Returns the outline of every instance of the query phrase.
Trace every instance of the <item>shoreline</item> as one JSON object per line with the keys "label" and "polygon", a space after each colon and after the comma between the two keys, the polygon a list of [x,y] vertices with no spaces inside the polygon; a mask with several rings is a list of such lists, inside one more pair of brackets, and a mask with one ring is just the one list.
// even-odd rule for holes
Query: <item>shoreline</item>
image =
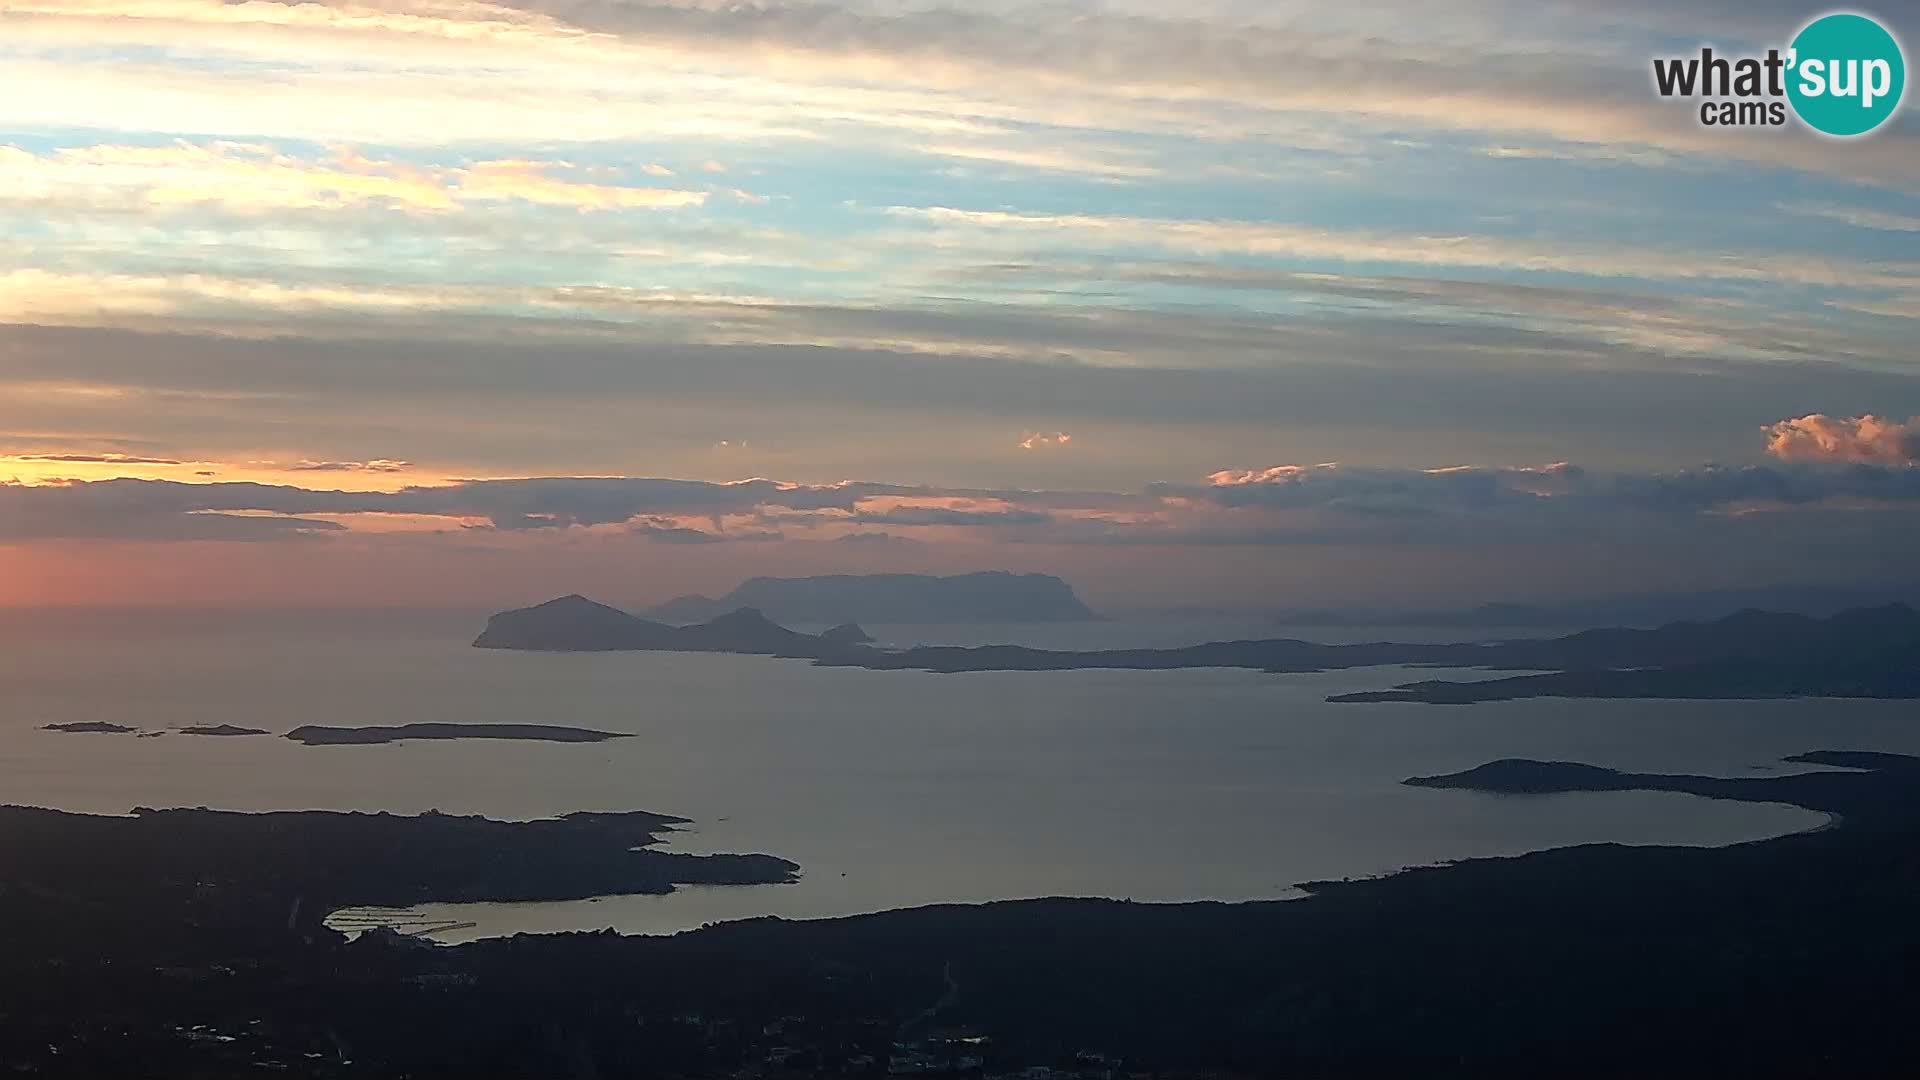
{"label": "shoreline", "polygon": [[[883,1055],[899,1026],[959,985],[940,1022],[982,1032],[1005,1060],[1045,1054],[1060,1042],[1170,1071],[1390,1075],[1841,1074],[1906,1056],[1910,1026],[1866,1023],[1910,1004],[1920,931],[1911,918],[1920,824],[1920,757],[1826,750],[1788,759],[1842,770],[1756,778],[1624,773],[1571,764],[1507,759],[1415,785],[1489,791],[1650,789],[1792,805],[1842,817],[1814,830],[1713,848],[1591,844],[1408,869],[1379,878],[1321,883],[1303,900],[1164,904],[1057,898],[924,907],[818,920],[746,919],[665,937],[572,933],[487,939],[441,949],[388,933],[346,941],[311,914],[348,895],[372,905],[407,899],[405,888],[362,889],[369,852],[338,843],[338,830],[405,822],[433,843],[374,852],[384,872],[465,882],[474,868],[514,863],[557,892],[549,870],[569,866],[575,896],[606,866],[608,829],[634,840],[656,836],[660,815],[588,815],[516,825],[440,816],[262,814],[337,842],[269,842],[240,815],[170,810],[114,819],[15,809],[0,813],[13,887],[0,892],[0,916],[22,933],[0,963],[0,1009],[25,1039],[0,1031],[0,1055],[48,1075],[229,1074],[178,1031],[252,1016],[230,1034],[243,1072],[266,1060],[298,1076],[492,1074],[506,1060],[551,1075],[555,1045],[604,1064],[671,1057],[688,1076],[735,1072],[791,1039],[796,1015],[821,1038]],[[675,855],[641,850],[612,857],[626,868]],[[454,842],[466,852],[451,864],[418,862]],[[145,831],[103,847],[99,830]],[[114,857],[123,873],[98,874],[99,858]],[[686,862],[650,868],[669,881]]]}
{"label": "shoreline", "polygon": [[[446,942],[430,934],[425,937],[444,947],[511,938],[521,934],[538,935],[610,932],[626,938],[668,937],[714,926],[764,919],[809,923],[956,906],[1047,901],[1121,902],[1164,908],[1196,904],[1240,905],[1290,902],[1311,897],[1325,881],[1308,879],[1276,888],[1273,892],[1255,895],[1198,895],[1140,900],[1118,894],[1033,892],[987,897],[947,897],[805,914],[774,910],[717,914],[697,912],[667,929],[631,929],[650,920],[641,912],[620,917],[621,900],[663,901],[686,890],[677,887],[672,894],[594,897],[554,902],[567,907],[613,901],[615,916],[611,921],[584,908],[574,925],[561,926],[551,919],[535,919],[527,926],[510,919],[500,928]],[[1351,881],[1383,880],[1406,872],[1442,867],[1483,858],[1512,858],[1597,845],[1688,850],[1709,850],[1758,843],[1833,828],[1838,815],[1786,802],[1710,797],[1689,792],[1653,790],[1654,794],[1682,795],[1719,802],[1788,809],[1815,819],[1753,835],[1696,842],[1672,840],[1573,840],[1512,849],[1497,854],[1445,856],[1426,861],[1399,864],[1345,879]],[[521,902],[483,900],[469,903],[425,903],[417,907],[437,918],[486,925],[502,921],[484,917]],[[1641,789],[1596,792],[1570,791],[1545,794],[1635,794]],[[530,906],[548,908],[551,902],[531,901]],[[805,873],[798,882],[782,884],[805,885]]]}

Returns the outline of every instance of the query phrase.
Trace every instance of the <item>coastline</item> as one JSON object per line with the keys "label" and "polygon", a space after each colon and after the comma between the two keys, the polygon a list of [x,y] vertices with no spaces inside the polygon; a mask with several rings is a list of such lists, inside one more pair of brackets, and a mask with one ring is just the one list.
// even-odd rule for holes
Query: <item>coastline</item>
{"label": "coastline", "polygon": [[[349,943],[307,913],[353,891],[337,880],[279,881],[255,892],[232,873],[263,870],[252,856],[196,872],[240,887],[171,893],[199,906],[193,919],[156,921],[148,889],[175,890],[167,875],[97,876],[66,857],[98,823],[234,826],[233,817],[184,810],[112,820],[14,810],[46,843],[10,854],[15,879],[44,884],[0,894],[26,948],[7,954],[0,1004],[24,1031],[68,1031],[0,1045],[0,1051],[57,1075],[116,1074],[137,1055],[150,1072],[207,1071],[205,1056],[174,1033],[209,1016],[254,1015],[257,1024],[228,1033],[251,1060],[300,1062],[298,1075],[477,1074],[508,1060],[545,1060],[554,1030],[601,1061],[679,1053],[686,1072],[727,1071],[773,1047],[802,1013],[808,1030],[885,1040],[955,983],[963,988],[940,1020],[991,1034],[996,1054],[1041,1054],[1061,1040],[1105,1054],[1190,1071],[1517,1076],[1553,1073],[1697,1075],[1715,1065],[1761,1075],[1847,1071],[1909,1050],[1908,1026],[1861,1026],[1898,995],[1920,943],[1906,900],[1920,825],[1920,758],[1827,750],[1792,759],[1850,770],[1739,778],[1624,773],[1540,762],[1414,779],[1462,789],[1632,787],[1785,802],[1844,817],[1815,830],[1714,849],[1596,844],[1408,869],[1376,879],[1321,883],[1303,900],[1161,904],[1059,899],[935,906],[824,920],[751,919],[661,938],[579,933],[490,939],[440,949],[378,933]],[[429,830],[456,823],[504,843],[546,832],[516,858],[550,850],[554,822],[501,827],[426,818]],[[578,828],[656,829],[661,821],[592,814]],[[300,985],[300,1009],[281,1009],[274,986]],[[674,1017],[706,1017],[692,1043]],[[117,961],[105,967],[83,961],[105,944]],[[358,874],[362,852],[328,873]],[[60,866],[81,874],[47,891]],[[118,1033],[108,1042],[87,1035],[101,1023]],[[1776,1038],[1744,1040],[1757,1023]],[[100,904],[119,895],[123,917]]]}

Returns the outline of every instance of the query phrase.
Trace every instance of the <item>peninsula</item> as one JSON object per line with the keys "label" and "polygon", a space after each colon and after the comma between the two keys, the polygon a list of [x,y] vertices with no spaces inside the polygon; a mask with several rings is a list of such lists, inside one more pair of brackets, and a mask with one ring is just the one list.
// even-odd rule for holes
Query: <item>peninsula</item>
{"label": "peninsula", "polygon": [[0,1061],[26,1076],[654,1076],[882,1074],[889,1059],[972,1061],[975,1074],[1018,1076],[1035,1069],[1197,1076],[1878,1076],[1920,1051],[1911,1015],[1920,928],[1912,916],[1920,820],[1920,758],[1830,750],[1788,759],[1819,771],[1732,778],[1618,772],[1574,763],[1506,761],[1408,783],[1439,799],[1632,789],[1787,803],[1834,815],[1834,827],[1720,848],[1590,845],[1409,870],[1379,878],[1307,884],[1307,899],[1286,902],[1155,904],[1068,898],[920,908],[821,921],[750,919],[668,937],[525,935],[438,949],[388,932],[347,939],[324,925],[326,912],[350,905],[405,905],[427,899],[545,899],[666,890],[675,882],[790,881],[794,865],[768,856],[686,856],[647,850],[674,817],[600,813],[518,824],[436,815],[142,811],[114,818],[0,807],[0,919],[13,933],[0,961]]}

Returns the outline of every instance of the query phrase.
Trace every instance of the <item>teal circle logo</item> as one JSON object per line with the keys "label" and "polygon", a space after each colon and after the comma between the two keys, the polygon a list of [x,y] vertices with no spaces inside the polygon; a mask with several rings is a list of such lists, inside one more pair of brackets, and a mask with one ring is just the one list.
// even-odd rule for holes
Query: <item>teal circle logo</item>
{"label": "teal circle logo", "polygon": [[1792,41],[1788,97],[1796,114],[1812,128],[1827,135],[1844,137],[1862,135],[1885,123],[1899,107],[1905,88],[1905,62],[1900,46],[1892,34],[1872,18],[1852,13],[1835,13],[1818,18],[1804,27]]}

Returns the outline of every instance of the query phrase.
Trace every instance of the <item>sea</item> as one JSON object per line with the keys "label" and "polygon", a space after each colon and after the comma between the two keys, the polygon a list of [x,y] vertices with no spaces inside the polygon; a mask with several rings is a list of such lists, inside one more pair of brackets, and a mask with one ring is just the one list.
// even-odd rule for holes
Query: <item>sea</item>
{"label": "sea", "polygon": [[[0,615],[0,802],[115,815],[143,807],[431,811],[525,820],[576,811],[647,810],[690,818],[665,850],[774,853],[803,867],[798,884],[682,888],[667,896],[610,897],[562,903],[451,904],[340,913],[343,928],[383,921],[445,943],[522,932],[605,929],[657,935],[747,917],[822,918],[929,904],[1051,896],[1096,896],[1151,901],[1289,899],[1300,882],[1377,875],[1412,866],[1589,843],[1725,845],[1821,826],[1825,818],[1798,808],[1638,792],[1509,796],[1404,787],[1404,777],[1461,770],[1502,756],[1571,760],[1631,770],[1753,775],[1801,769],[1779,759],[1816,748],[1920,752],[1920,719],[1909,701],[1531,701],[1454,706],[1326,703],[1326,696],[1436,675],[1393,666],[1291,676],[1222,669],[966,673],[876,672],[762,657],[663,653],[545,654],[472,649],[484,613],[7,613]],[[1423,640],[1539,634],[1542,630],[1284,626],[1247,617],[1146,616],[1076,624],[868,626],[884,644],[1009,642],[1054,647],[1166,646],[1237,637],[1295,636],[1316,640]],[[297,726],[427,722],[556,724],[630,733],[636,737],[591,744],[461,740],[312,748],[277,736]],[[178,728],[219,723],[267,729],[269,737],[193,737]],[[92,720],[162,735],[61,733],[44,725]]]}

